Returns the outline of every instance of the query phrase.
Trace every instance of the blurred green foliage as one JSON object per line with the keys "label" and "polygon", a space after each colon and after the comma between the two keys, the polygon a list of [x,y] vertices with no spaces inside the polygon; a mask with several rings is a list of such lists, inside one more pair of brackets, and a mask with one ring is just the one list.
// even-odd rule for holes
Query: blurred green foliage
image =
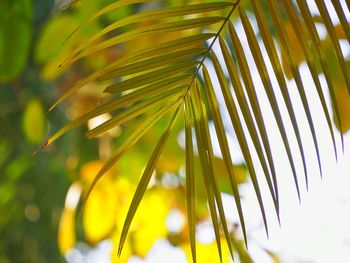
{"label": "blurred green foliage", "polygon": [[0,151],[0,263],[25,262],[35,263],[46,262],[64,262],[57,247],[57,227],[64,202],[65,194],[70,183],[70,176],[74,176],[74,170],[67,169],[66,161],[73,151],[68,145],[77,144],[74,135],[68,136],[58,145],[35,157],[30,155],[40,145],[51,129],[57,129],[65,120],[64,112],[60,110],[47,114],[47,110],[55,95],[55,90],[52,85],[41,78],[39,66],[33,62],[34,50],[41,31],[53,14],[54,0],[5,0],[0,2]]}
{"label": "blurred green foliage", "polygon": [[32,37],[32,11],[33,9],[31,0],[19,0],[17,1],[5,0],[0,2],[0,24],[2,25],[0,28],[0,81],[7,81],[13,79],[22,71],[26,64],[30,49]]}

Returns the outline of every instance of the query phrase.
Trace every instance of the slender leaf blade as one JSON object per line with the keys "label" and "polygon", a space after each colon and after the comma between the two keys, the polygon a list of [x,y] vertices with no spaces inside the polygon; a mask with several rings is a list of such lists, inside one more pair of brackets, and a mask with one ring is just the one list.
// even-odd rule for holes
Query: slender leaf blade
{"label": "slender leaf blade", "polygon": [[287,62],[292,71],[293,76],[298,90],[299,95],[301,99],[305,113],[307,118],[311,133],[318,162],[320,172],[322,175],[322,169],[320,159],[320,155],[318,143],[312,117],[307,98],[305,93],[305,89],[297,66],[292,54],[290,45],[288,44],[287,37],[282,26],[283,24],[281,15],[278,11],[278,9],[275,2],[270,0],[266,0],[270,11],[271,17],[273,21],[276,28],[280,43],[280,47],[285,51]]}
{"label": "slender leaf blade", "polygon": [[196,249],[195,226],[195,187],[196,181],[195,183],[194,166],[194,154],[192,133],[193,121],[193,117],[191,111],[189,97],[187,96],[185,100],[185,127],[186,145],[185,150],[186,148],[186,194],[187,210],[187,214],[189,230],[189,234],[192,257],[193,262],[196,263]]}
{"label": "slender leaf blade", "polygon": [[91,130],[86,133],[86,137],[90,139],[94,137],[98,136],[116,126],[120,125],[145,113],[149,111],[153,111],[159,109],[170,102],[166,98],[175,98],[175,101],[178,101],[180,97],[184,92],[182,88],[180,91],[177,91],[173,94],[167,94],[163,97],[152,99],[148,101],[142,102],[132,107],[127,108],[126,110],[119,114],[115,116]]}
{"label": "slender leaf blade", "polygon": [[269,31],[267,23],[263,16],[263,12],[259,3],[255,1],[251,1],[252,3],[257,21],[263,41],[270,59],[276,77],[289,114],[291,120],[301,156],[304,170],[306,185],[307,190],[308,188],[308,174],[305,156],[300,133],[298,125],[293,108],[292,102],[288,92],[287,86],[282,69],[280,62],[278,58],[277,51],[271,35]]}
{"label": "slender leaf blade", "polygon": [[241,204],[240,197],[236,180],[236,177],[234,173],[231,155],[226,135],[217,100],[207,68],[203,64],[203,73],[206,90],[208,93],[209,103],[210,109],[213,115],[213,119],[218,139],[221,150],[228,174],[236,205],[239,216],[243,234],[246,246],[247,246],[247,239],[245,223],[244,219],[242,206]]}
{"label": "slender leaf blade", "polygon": [[111,93],[115,93],[124,91],[136,88],[153,83],[154,82],[167,78],[169,75],[174,76],[178,74],[182,73],[182,75],[186,73],[190,70],[193,70],[199,62],[195,61],[188,61],[186,62],[178,63],[165,68],[158,69],[145,74],[128,79],[112,85],[106,88],[103,92]]}
{"label": "slender leaf blade", "polygon": [[[306,62],[310,71],[313,80],[315,85],[316,90],[318,94],[327,123],[330,134],[332,138],[333,145],[335,156],[337,156],[337,152],[333,127],[331,119],[325,98],[322,89],[320,81],[317,74],[315,62],[312,54],[310,46],[308,45],[308,41],[309,37],[304,28],[293,5],[288,1],[284,1],[283,4],[293,27],[296,33],[297,39],[302,49],[305,56]],[[320,164],[320,174],[322,177],[322,170]]]}
{"label": "slender leaf blade", "polygon": [[284,145],[292,171],[299,199],[300,199],[300,192],[297,174],[289,142],[282,119],[277,102],[265,63],[258,43],[256,39],[255,34],[246,14],[240,7],[239,10],[240,15],[246,35],[248,39],[248,43],[251,51],[261,79],[271,107]]}
{"label": "slender leaf blade", "polygon": [[179,106],[179,102],[176,102],[164,107],[160,110],[152,115],[137,128],[127,139],[118,149],[114,155],[109,159],[99,171],[95,177],[93,181],[89,187],[87,192],[86,192],[84,200],[84,205],[86,203],[93,189],[97,183],[103,176],[106,172],[112,168],[128,150],[138,142],[146,132],[152,128],[160,119],[175,107]]}
{"label": "slender leaf blade", "polygon": [[348,91],[348,92],[350,96],[350,78],[349,73],[347,70],[345,59],[343,54],[338,40],[335,31],[330,15],[324,2],[319,0],[315,1],[326,27],[334,48],[339,63],[341,67]]}
{"label": "slender leaf blade", "polygon": [[88,47],[72,57],[68,58],[64,65],[71,64],[76,61],[82,58],[93,54],[97,52],[107,48],[113,46],[129,41],[136,38],[149,36],[156,33],[164,33],[177,32],[185,30],[204,27],[210,25],[215,24],[225,19],[224,17],[216,16],[210,17],[189,19],[166,23],[161,23],[154,25],[146,26],[141,28],[135,29],[104,41],[90,47]]}

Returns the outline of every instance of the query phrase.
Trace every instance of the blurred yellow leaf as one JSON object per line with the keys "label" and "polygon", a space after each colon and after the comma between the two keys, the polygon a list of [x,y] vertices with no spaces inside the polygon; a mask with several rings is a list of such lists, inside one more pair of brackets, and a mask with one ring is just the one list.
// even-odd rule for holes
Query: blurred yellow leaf
{"label": "blurred yellow leaf", "polygon": [[[165,222],[169,212],[170,208],[165,193],[156,189],[152,189],[152,190],[145,194],[144,198],[138,210],[134,220],[131,234],[134,244],[136,244],[134,252],[138,255],[144,257],[152,246],[156,239],[166,237],[168,232],[166,226]],[[123,224],[125,222],[119,222]]]}
{"label": "blurred yellow leaf", "polygon": [[[90,185],[94,179],[101,168],[103,167],[104,163],[101,161],[91,161],[82,166],[81,170],[80,171],[80,180],[81,180],[88,185]],[[107,178],[111,179],[112,171],[110,170],[104,175],[103,180],[99,180],[101,181],[98,183],[102,185],[105,179],[106,180],[107,179],[106,183],[111,182]],[[113,171],[114,172],[116,172],[115,167]]]}
{"label": "blurred yellow leaf", "polygon": [[[132,247],[130,243],[128,242],[126,242],[123,248],[123,250],[120,256],[118,256],[118,251],[115,247],[117,246],[114,246],[114,248],[111,254],[111,258],[113,263],[123,263],[128,262],[128,259],[133,255],[132,251]],[[119,240],[119,235],[114,235],[112,238],[112,243],[114,244],[118,244]]]}
{"label": "blurred yellow leaf", "polygon": [[115,226],[118,206],[116,192],[112,184],[106,184],[102,186],[97,185],[92,192],[88,200],[85,205],[83,213],[83,223],[85,238],[90,244],[95,244],[102,240],[107,238]]}
{"label": "blurred yellow leaf", "polygon": [[[104,180],[101,180],[99,184],[97,184],[91,193],[85,205],[83,213],[83,224],[85,236],[86,239],[89,243],[94,244],[108,237],[115,226],[118,209],[118,195],[119,197],[118,189],[111,179],[111,170],[105,174]],[[87,162],[81,169],[80,174],[80,178],[85,184],[87,188],[90,185],[100,169],[102,168],[104,162],[98,161]]]}
{"label": "blurred yellow leaf", "polygon": [[161,173],[170,172],[176,173],[179,169],[183,163],[182,156],[181,156],[168,152],[160,157],[159,162],[157,165],[157,171]]}
{"label": "blurred yellow leaf", "polygon": [[59,249],[62,255],[63,255],[74,246],[76,242],[75,235],[75,225],[74,220],[75,214],[75,210],[67,208],[65,208],[62,213],[61,215],[60,222],[58,230],[58,243]]}
{"label": "blurred yellow leaf", "polygon": [[[205,244],[198,242],[196,243],[197,261],[197,262],[202,263],[200,262],[220,263],[217,245],[216,246],[216,242],[213,242],[209,244]],[[221,241],[223,245],[222,248],[222,255],[223,263],[228,263],[229,261],[230,255],[228,247],[227,247],[225,238],[221,238]],[[191,254],[190,245],[191,244],[187,243],[181,247],[185,250],[185,252],[188,262],[192,262],[192,258]]]}
{"label": "blurred yellow leaf", "polygon": [[28,142],[33,143],[37,143],[41,142],[44,138],[46,133],[46,118],[42,103],[39,99],[31,99],[27,104],[23,115],[22,124],[22,128]]}

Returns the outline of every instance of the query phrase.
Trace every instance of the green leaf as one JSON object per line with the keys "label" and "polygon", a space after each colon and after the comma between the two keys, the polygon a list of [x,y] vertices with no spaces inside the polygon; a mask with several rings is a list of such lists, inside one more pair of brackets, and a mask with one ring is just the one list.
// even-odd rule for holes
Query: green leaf
{"label": "green leaf", "polygon": [[46,128],[47,128],[45,112],[42,103],[39,99],[31,99],[27,104],[24,111],[22,119],[22,128],[28,142],[35,144],[40,143],[44,138],[46,134]]}
{"label": "green leaf", "polygon": [[26,65],[30,49],[32,37],[32,5],[30,0],[20,0],[16,1],[8,0],[4,0],[0,2],[0,70],[0,82],[10,81],[19,75]]}

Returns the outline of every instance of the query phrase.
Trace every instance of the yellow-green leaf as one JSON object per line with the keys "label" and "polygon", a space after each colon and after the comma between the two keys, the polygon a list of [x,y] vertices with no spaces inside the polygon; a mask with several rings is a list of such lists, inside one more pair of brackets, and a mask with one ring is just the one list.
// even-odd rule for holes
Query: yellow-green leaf
{"label": "yellow-green leaf", "polygon": [[195,187],[196,181],[195,183],[194,158],[194,154],[192,134],[193,120],[190,104],[189,98],[187,95],[185,102],[185,125],[186,147],[186,194],[187,210],[187,214],[189,230],[189,234],[192,257],[193,262],[196,263],[196,249],[195,226]]}

